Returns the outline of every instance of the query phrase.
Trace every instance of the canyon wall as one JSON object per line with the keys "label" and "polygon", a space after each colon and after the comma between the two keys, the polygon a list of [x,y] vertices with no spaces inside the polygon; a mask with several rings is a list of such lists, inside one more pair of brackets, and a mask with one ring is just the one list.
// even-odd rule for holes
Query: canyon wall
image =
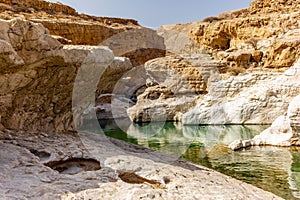
{"label": "canyon wall", "polygon": [[[147,60],[165,55],[165,48],[162,37],[158,36],[155,31],[140,26],[135,20],[99,17],[95,17],[77,13],[74,9],[59,3],[53,3],[37,0],[27,1],[1,1],[0,8],[0,58],[0,128],[53,132],[75,131],[80,122],[82,113],[95,104],[95,100],[102,102],[101,96],[113,93],[114,87],[124,74],[136,66],[143,65]],[[127,96],[133,95],[126,92]],[[111,101],[105,102],[110,105]]]}
{"label": "canyon wall", "polygon": [[[22,18],[33,22],[40,23],[49,30],[50,34],[63,44],[82,45],[90,45],[94,46],[101,45],[107,45],[112,36],[117,37],[117,34],[124,38],[124,32],[132,30],[131,35],[137,38],[147,38],[147,35],[151,30],[139,25],[137,21],[132,19],[126,19],[103,17],[90,16],[85,14],[80,14],[70,7],[60,3],[53,3],[42,0],[28,0],[24,1],[12,0],[0,0],[0,18],[7,20],[15,18]],[[121,44],[116,44],[110,43],[110,47],[114,52],[116,56],[122,56],[130,58],[134,66],[138,66],[143,64],[147,61],[157,57],[165,56],[165,49],[159,45],[152,48],[148,47],[143,49],[140,46],[145,43],[143,40],[139,40],[140,44],[138,49],[132,49],[132,51],[123,50],[122,52],[115,52],[114,49],[119,48]],[[131,41],[124,41],[128,44]]]}
{"label": "canyon wall", "polygon": [[[99,67],[104,67],[115,60],[112,51],[107,48],[103,47],[63,46],[55,39],[50,36],[47,30],[42,25],[31,22],[18,19],[14,19],[9,21],[1,21],[1,47],[1,63],[0,78],[1,86],[0,90],[1,100],[1,123],[4,127],[12,129],[59,131],[74,130],[72,111],[72,91],[77,72],[83,63],[90,62]],[[101,54],[101,60],[96,58]]]}
{"label": "canyon wall", "polygon": [[[112,118],[113,107],[123,111],[116,116],[124,117],[129,116],[134,122],[163,121],[161,120],[180,121],[186,124],[270,124],[280,115],[284,114],[291,100],[299,94],[299,79],[298,69],[300,30],[298,5],[291,1],[275,1],[270,4],[264,1],[254,1],[249,8],[225,13],[194,23],[163,26],[157,32],[140,26],[133,20],[87,16],[61,4],[37,1],[2,1],[0,17],[6,20],[1,21],[1,66],[0,71],[1,91],[1,124],[7,128],[62,131],[75,129],[72,120],[72,90],[80,72],[88,69],[88,64],[102,70],[98,73],[90,74],[93,78],[99,75],[100,82],[90,84],[95,85],[96,104],[92,110],[86,103],[86,113],[90,110],[104,113],[97,116],[101,118]],[[102,52],[108,63],[103,63],[99,56]],[[110,48],[90,46],[102,44]],[[117,100],[117,105],[111,106],[113,99]],[[101,66],[109,67],[104,71]],[[47,7],[54,7],[51,11]],[[88,91],[88,84],[84,86]]]}
{"label": "canyon wall", "polygon": [[[201,89],[205,85],[205,91],[200,94],[193,93],[196,101],[180,110],[170,109],[170,103],[185,101],[174,95],[161,95],[154,99],[148,95],[150,88],[152,88],[151,93],[161,94],[161,87],[168,85],[169,93],[176,93],[173,85],[156,81],[156,88],[150,87],[139,99],[136,105],[127,111],[133,121],[149,121],[148,113],[155,113],[157,120],[160,114],[169,120],[178,120],[186,124],[270,124],[279,116],[285,113],[291,100],[299,94],[299,65],[298,61],[300,57],[300,22],[299,1],[272,1],[256,0],[251,3],[249,8],[223,13],[216,17],[209,17],[200,21],[191,23],[162,26],[158,31],[165,40],[167,50],[181,58],[182,72],[173,69],[179,64],[167,62],[157,70],[157,65],[152,65],[153,61],[146,62],[146,68],[149,72],[147,76],[150,80],[160,75],[169,80],[179,80],[184,79],[189,88],[195,88],[194,83],[198,83]],[[193,70],[187,73],[191,69],[192,57],[194,58],[194,68],[197,72],[196,78]],[[203,58],[210,56],[213,64],[205,62]],[[159,101],[168,104],[163,106]],[[177,87],[183,86],[178,82]],[[203,60],[205,64],[200,64]]]}

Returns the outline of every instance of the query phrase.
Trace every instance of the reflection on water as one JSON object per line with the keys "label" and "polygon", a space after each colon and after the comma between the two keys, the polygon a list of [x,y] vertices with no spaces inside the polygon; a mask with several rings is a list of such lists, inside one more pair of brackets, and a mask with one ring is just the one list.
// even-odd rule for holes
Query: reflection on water
{"label": "reflection on water", "polygon": [[132,124],[130,123],[118,124],[121,129],[113,122],[107,123],[102,122],[101,126],[106,134],[113,137],[156,150],[162,151],[169,154],[183,158],[216,170],[274,193],[286,199],[295,199],[300,198],[300,148],[254,147],[245,150],[234,152],[227,148],[228,144],[237,139],[249,139],[266,129],[266,126],[183,126],[179,123],[168,123]]}

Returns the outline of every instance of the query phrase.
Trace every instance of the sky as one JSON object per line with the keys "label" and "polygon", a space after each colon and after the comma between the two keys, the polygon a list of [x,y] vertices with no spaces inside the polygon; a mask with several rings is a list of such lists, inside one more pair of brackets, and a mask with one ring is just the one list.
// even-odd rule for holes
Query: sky
{"label": "sky", "polygon": [[[76,9],[80,13],[84,13],[97,16],[115,17],[124,18],[130,18],[138,20],[139,24],[151,28],[157,28],[162,25],[182,23],[186,23],[200,20],[206,17],[212,16],[216,16],[220,13],[227,11],[249,7],[249,3],[253,0],[60,0],[58,1]],[[57,2],[57,0],[47,0],[53,2]]]}

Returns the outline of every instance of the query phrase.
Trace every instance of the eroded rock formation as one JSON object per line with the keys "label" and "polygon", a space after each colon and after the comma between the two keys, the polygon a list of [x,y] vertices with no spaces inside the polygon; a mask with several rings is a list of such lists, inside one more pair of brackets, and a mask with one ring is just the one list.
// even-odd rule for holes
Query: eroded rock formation
{"label": "eroded rock formation", "polygon": [[207,168],[198,166],[187,161],[168,156],[158,152],[110,138],[100,134],[70,133],[65,134],[17,131],[6,131],[0,131],[0,154],[1,162],[0,185],[1,199],[61,199],[65,200],[86,198],[91,199],[122,199],[151,198],[158,199],[162,197],[168,199],[184,199],[191,196],[199,199],[204,198],[209,199],[217,197],[235,199],[241,197],[256,199],[281,199],[280,197],[250,185],[226,176]]}
{"label": "eroded rock formation", "polygon": [[[114,52],[116,56],[129,57],[135,67],[143,64],[148,60],[165,55],[165,48],[153,39],[159,40],[159,38],[154,31],[140,26],[136,20],[104,17],[96,17],[83,14],[79,14],[71,7],[58,3],[53,3],[42,0],[28,0],[24,1],[10,0],[2,0],[0,8],[0,18],[8,20],[16,17],[39,23],[49,30],[50,34],[62,43],[64,44],[81,45],[102,45],[109,46]],[[133,39],[135,38],[134,48],[130,51],[121,43],[122,51],[115,51],[116,48],[120,48],[120,44],[112,44],[108,45],[109,40],[114,36],[115,42],[121,38],[126,40],[121,41],[124,43],[133,45]],[[125,32],[131,30],[130,34],[125,34]],[[128,35],[136,35],[128,39]],[[150,39],[149,34],[153,34],[151,40]],[[123,37],[127,35],[126,39]]]}
{"label": "eroded rock formation", "polygon": [[[270,124],[286,111],[291,100],[299,94],[299,84],[298,63],[300,52],[299,46],[300,38],[300,26],[299,22],[300,16],[298,3],[291,1],[270,1],[256,0],[251,3],[249,8],[220,14],[218,17],[210,17],[198,22],[163,26],[157,32],[164,37],[167,51],[180,56],[187,53],[191,57],[196,57],[200,55],[211,55],[212,60],[220,65],[212,70],[207,70],[209,65],[202,65],[202,70],[206,69],[207,73],[201,85],[202,73],[195,76],[192,72],[187,75],[172,73],[164,73],[169,66],[176,68],[177,63],[166,63],[159,67],[152,64],[154,73],[148,73],[148,77],[166,76],[168,80],[184,78],[200,83],[202,90],[204,85],[207,94],[197,95],[196,105],[190,104],[188,110],[182,110],[179,119],[186,124]],[[150,106],[141,106],[152,104],[156,101],[145,101],[147,94],[141,95],[136,106],[129,110],[131,119],[139,121],[143,119],[143,113],[149,112]],[[148,88],[147,92],[159,94],[161,89],[165,85],[161,82],[157,82],[158,86]],[[189,71],[190,65],[181,61],[183,74],[185,70]],[[165,113],[167,119],[173,120],[174,112]],[[179,88],[184,88],[183,84],[177,83]],[[164,107],[169,111],[169,102]],[[146,64],[146,68],[150,63],[155,61],[151,61]],[[168,102],[168,98],[162,101]],[[157,104],[158,108],[163,104]],[[150,120],[146,116],[145,121]],[[194,85],[189,81],[191,87]]]}
{"label": "eroded rock formation", "polygon": [[[6,19],[0,21],[1,28],[0,35],[0,55],[1,59],[0,68],[0,93],[1,108],[0,121],[1,127],[17,129],[53,131],[63,132],[75,129],[73,122],[74,109],[77,113],[85,112],[94,105],[95,95],[97,100],[97,109],[104,112],[103,117],[108,119],[112,112],[110,108],[111,100],[100,98],[103,96],[112,94],[116,85],[125,73],[137,66],[144,64],[147,60],[165,55],[165,47],[162,37],[158,36],[155,31],[139,26],[136,20],[99,17],[95,17],[77,13],[74,9],[59,3],[52,3],[40,0],[27,0],[25,1],[1,1],[1,7],[0,18]],[[123,90],[123,95],[130,96],[135,91]],[[73,94],[76,88],[80,90]],[[100,47],[101,44],[109,47]]]}
{"label": "eroded rock formation", "polygon": [[214,82],[212,82],[209,93],[202,100],[198,101],[197,105],[188,112],[183,115],[183,123],[188,124],[271,124],[278,116],[283,115],[286,111],[290,102],[300,93],[299,76],[300,61],[284,73],[250,73]]}
{"label": "eroded rock formation", "polygon": [[219,68],[222,68],[222,63],[216,62],[207,54],[199,54],[197,55],[177,55],[179,56],[172,55],[162,58],[160,58],[149,61],[145,64],[145,68],[147,77],[147,85],[148,87],[143,94],[139,95],[137,99],[137,104],[129,109],[128,110],[129,117],[135,122],[164,121],[166,120],[171,121],[181,121],[182,114],[186,112],[195,105],[197,99],[202,96],[208,93],[208,86],[211,73],[212,74],[219,71]]}
{"label": "eroded rock formation", "polygon": [[300,40],[299,35],[299,21],[300,17],[298,1],[273,1],[255,0],[250,4],[250,8],[221,14],[217,17],[207,18],[193,28],[191,28],[190,36],[198,43],[204,46],[218,58],[228,63],[228,68],[236,68],[242,70],[254,70],[257,68],[282,68],[292,66],[299,57],[299,44]]}
{"label": "eroded rock formation", "polygon": [[[110,64],[114,58],[112,51],[104,47],[63,46],[55,39],[50,36],[48,31],[42,25],[31,22],[18,19],[14,19],[9,21],[1,21],[2,26],[1,33],[2,50],[1,55],[2,60],[0,77],[1,83],[1,124],[7,128],[52,131],[62,131],[73,130],[72,113],[72,91],[78,69],[85,63],[92,63],[100,68]],[[97,58],[99,54],[102,58]]]}
{"label": "eroded rock formation", "polygon": [[247,147],[252,146],[268,145],[279,146],[291,146],[295,145],[299,146],[300,144],[299,135],[300,137],[299,124],[299,120],[300,114],[299,110],[300,106],[299,99],[300,99],[300,95],[299,95],[293,99],[290,104],[288,108],[284,114],[276,119],[269,128],[265,130],[261,133],[250,140],[237,140],[233,142],[229,145],[229,148],[236,150]]}

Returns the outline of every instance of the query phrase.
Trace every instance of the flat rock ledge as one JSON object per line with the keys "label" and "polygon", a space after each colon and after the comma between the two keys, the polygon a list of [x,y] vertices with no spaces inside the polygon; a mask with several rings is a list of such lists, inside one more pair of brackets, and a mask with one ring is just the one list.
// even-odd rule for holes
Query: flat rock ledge
{"label": "flat rock ledge", "polygon": [[62,199],[66,200],[77,199],[161,199],[282,199],[271,193],[234,179],[207,168],[151,150],[97,134],[85,133],[66,133],[62,134],[3,130],[0,133],[0,192],[3,199]]}

